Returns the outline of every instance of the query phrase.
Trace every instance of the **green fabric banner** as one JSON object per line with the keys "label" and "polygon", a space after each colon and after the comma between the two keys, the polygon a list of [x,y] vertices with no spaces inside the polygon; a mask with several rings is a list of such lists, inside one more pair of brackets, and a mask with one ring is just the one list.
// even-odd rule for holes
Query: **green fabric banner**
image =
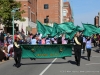
{"label": "green fabric banner", "polygon": [[99,27],[98,29],[95,25],[82,23],[84,28],[84,30],[83,35],[88,36],[93,36],[91,35],[96,34],[100,33]]}
{"label": "green fabric banner", "polygon": [[60,34],[65,33],[71,33],[73,30],[72,31],[73,27],[72,29],[73,25],[72,27],[70,25],[72,24],[68,23],[61,23],[63,24],[59,24],[57,28],[57,33],[62,33]]}
{"label": "green fabric banner", "polygon": [[22,58],[57,58],[68,57],[72,56],[72,45],[59,45],[61,44],[57,45],[59,44],[56,44],[52,45],[21,45],[22,53]]}
{"label": "green fabric banner", "polygon": [[37,29],[38,33],[41,33],[43,38],[44,37],[45,37],[49,34],[51,33],[47,30],[47,29],[41,22],[37,21]]}
{"label": "green fabric banner", "polygon": [[51,37],[55,37],[57,34],[57,28],[59,24],[55,23],[54,22],[52,30]]}
{"label": "green fabric banner", "polygon": [[71,39],[69,40],[73,39],[74,36],[77,31],[83,31],[83,35],[86,36],[92,36],[94,34],[100,34],[100,28],[97,28],[95,25],[82,23],[82,24],[84,28],[82,28],[79,26],[75,26],[74,23],[70,22],[65,22],[60,24],[54,23],[53,27],[48,26],[44,25],[42,25],[42,22],[41,24],[38,20],[37,23],[37,29],[38,33],[41,33],[43,38],[44,37],[45,37],[49,34],[50,34],[49,37],[51,38],[60,36],[62,34],[66,34],[66,38]]}
{"label": "green fabric banner", "polygon": [[45,25],[44,26],[50,35],[51,33],[52,35],[52,30],[53,28],[51,26]]}
{"label": "green fabric banner", "polygon": [[72,40],[75,35],[78,31],[83,31],[84,29],[79,26],[75,26],[77,27],[75,28],[74,29],[71,33],[67,33],[65,37],[68,39]]}

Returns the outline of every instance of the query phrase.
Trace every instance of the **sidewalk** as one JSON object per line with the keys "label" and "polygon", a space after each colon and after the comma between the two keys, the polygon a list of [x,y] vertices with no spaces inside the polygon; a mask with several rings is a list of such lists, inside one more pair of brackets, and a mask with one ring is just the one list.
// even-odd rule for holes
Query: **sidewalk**
{"label": "sidewalk", "polygon": [[9,60],[5,61],[3,59],[1,63],[0,61],[0,66],[1,64],[13,59],[14,58],[10,57]]}

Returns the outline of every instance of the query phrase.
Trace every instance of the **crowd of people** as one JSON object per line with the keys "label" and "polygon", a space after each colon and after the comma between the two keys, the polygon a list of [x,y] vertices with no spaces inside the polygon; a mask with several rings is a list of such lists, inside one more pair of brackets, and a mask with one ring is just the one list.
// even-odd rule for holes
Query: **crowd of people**
{"label": "crowd of people", "polygon": [[47,37],[42,37],[42,35],[38,33],[34,34],[30,33],[27,34],[29,35],[26,35],[22,32],[16,31],[18,32],[15,32],[14,38],[15,42],[13,42],[13,36],[8,33],[7,34],[2,31],[0,34],[0,61],[5,60],[5,61],[10,59],[8,58],[10,57],[14,57],[16,63],[14,65],[18,67],[20,67],[21,54],[21,50],[16,50],[19,49],[19,44],[24,44],[37,45],[52,44],[71,44],[69,43],[73,42],[75,55],[75,60],[78,66],[80,66],[81,50],[83,53],[84,54],[87,49],[87,53],[88,61],[90,61],[91,52],[92,48],[92,44],[91,46],[92,42],[94,45],[94,47],[100,46],[100,35],[98,34],[94,35],[91,37],[86,37],[81,34],[78,31],[76,34],[74,38],[72,39],[74,40],[70,40],[66,39],[64,34],[60,35],[59,37],[49,38],[49,35],[45,36]]}

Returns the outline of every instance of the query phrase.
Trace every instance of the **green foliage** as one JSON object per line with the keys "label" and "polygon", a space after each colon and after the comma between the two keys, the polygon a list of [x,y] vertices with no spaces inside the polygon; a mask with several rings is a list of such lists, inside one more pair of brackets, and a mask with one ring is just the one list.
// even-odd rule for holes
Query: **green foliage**
{"label": "green foliage", "polygon": [[[14,1],[16,0],[0,0],[0,22],[5,25],[12,25],[12,17],[11,12],[13,9],[14,8],[20,8],[21,7],[21,3],[19,2]],[[22,20],[23,18],[22,19],[21,14],[25,13],[25,11],[23,10],[19,10],[21,11],[16,11],[15,16],[15,20]],[[25,21],[24,19],[23,21]]]}

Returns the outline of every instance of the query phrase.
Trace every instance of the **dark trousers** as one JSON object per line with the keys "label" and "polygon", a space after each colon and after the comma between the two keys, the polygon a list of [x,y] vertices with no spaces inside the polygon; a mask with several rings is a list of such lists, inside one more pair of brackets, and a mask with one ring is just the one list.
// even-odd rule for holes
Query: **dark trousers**
{"label": "dark trousers", "polygon": [[85,49],[86,43],[83,43],[83,52],[85,52]]}
{"label": "dark trousers", "polygon": [[21,52],[14,52],[15,54],[14,55],[14,59],[17,66],[20,66],[21,65],[20,61],[21,63]]}
{"label": "dark trousers", "polygon": [[91,54],[91,49],[87,49],[87,57],[90,58]]}
{"label": "dark trousers", "polygon": [[93,43],[95,48],[97,45],[96,41]]}
{"label": "dark trousers", "polygon": [[74,47],[75,55],[75,60],[78,66],[78,63],[80,65],[81,53],[81,48],[77,48],[79,47],[75,48]]}

